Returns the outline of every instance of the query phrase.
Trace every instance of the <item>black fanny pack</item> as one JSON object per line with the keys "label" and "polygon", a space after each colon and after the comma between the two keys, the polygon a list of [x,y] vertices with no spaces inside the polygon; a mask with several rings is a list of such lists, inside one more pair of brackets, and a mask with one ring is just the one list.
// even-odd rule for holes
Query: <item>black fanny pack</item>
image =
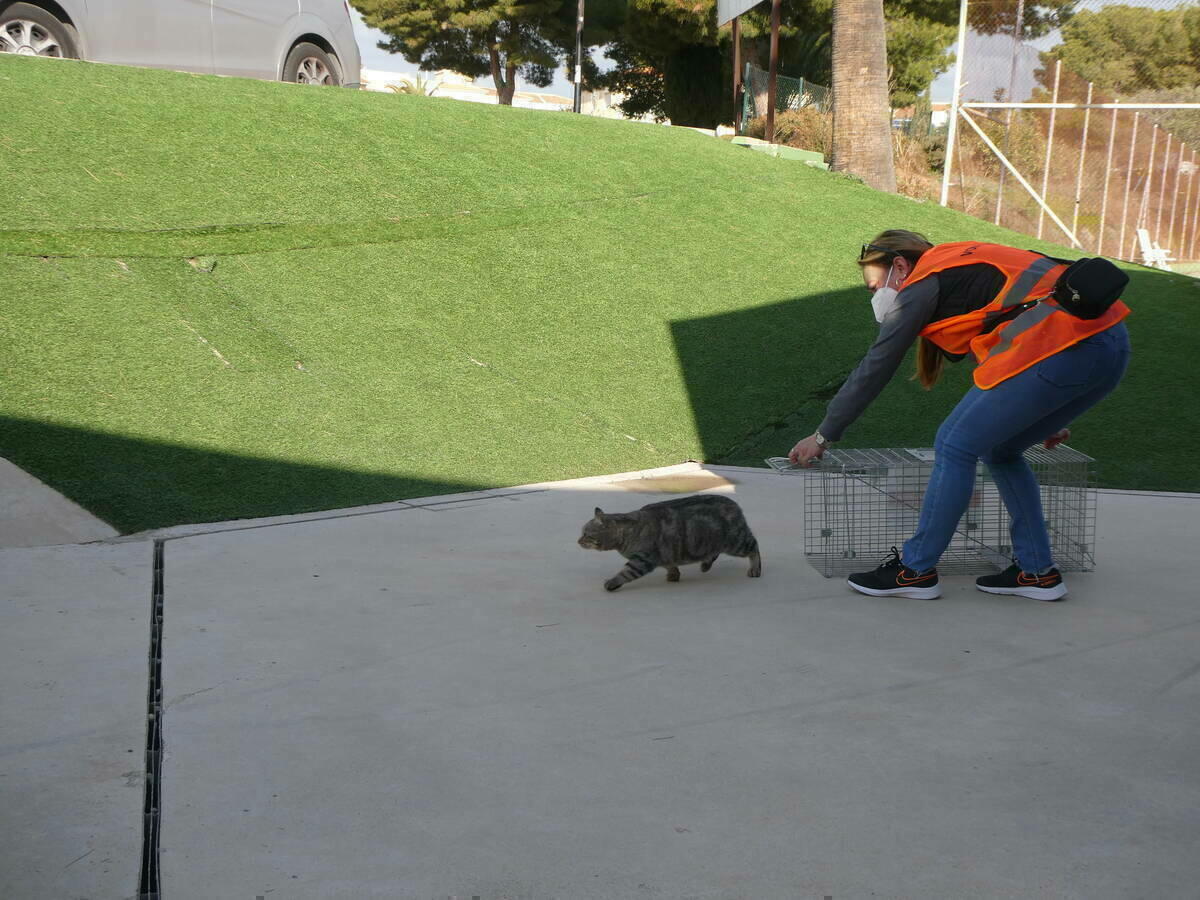
{"label": "black fanny pack", "polygon": [[1082,319],[1096,319],[1103,315],[1119,298],[1129,281],[1129,276],[1105,258],[1084,258],[1072,262],[1056,282],[1052,294],[1053,298],[1067,313]]}

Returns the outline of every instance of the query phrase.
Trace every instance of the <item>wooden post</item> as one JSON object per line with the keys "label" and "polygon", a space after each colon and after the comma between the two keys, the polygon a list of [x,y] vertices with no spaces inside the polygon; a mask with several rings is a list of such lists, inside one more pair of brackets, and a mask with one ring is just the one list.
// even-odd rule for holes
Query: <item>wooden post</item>
{"label": "wooden post", "polygon": [[775,144],[775,112],[777,97],[779,34],[781,21],[781,0],[773,0],[771,15],[770,59],[769,64],[766,136],[768,143]]}

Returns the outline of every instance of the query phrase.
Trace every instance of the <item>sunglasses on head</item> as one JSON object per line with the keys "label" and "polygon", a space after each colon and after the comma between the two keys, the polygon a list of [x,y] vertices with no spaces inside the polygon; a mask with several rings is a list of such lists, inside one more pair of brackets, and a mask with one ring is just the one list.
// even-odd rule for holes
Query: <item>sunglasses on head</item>
{"label": "sunglasses on head", "polygon": [[869,253],[876,252],[885,254],[892,258],[902,255],[898,251],[894,251],[871,243],[866,243],[862,245],[859,260],[861,261],[866,259]]}

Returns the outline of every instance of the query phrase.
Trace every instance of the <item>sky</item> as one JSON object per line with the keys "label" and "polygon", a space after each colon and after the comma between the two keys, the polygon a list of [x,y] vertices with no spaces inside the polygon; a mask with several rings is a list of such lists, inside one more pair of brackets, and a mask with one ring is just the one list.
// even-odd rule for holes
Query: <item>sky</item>
{"label": "sky", "polygon": [[[990,100],[994,87],[1007,87],[1012,38],[998,35],[991,37],[975,36],[970,43],[980,65],[975,69],[975,94]],[[366,27],[358,10],[352,10],[356,38],[359,46],[364,67],[412,75],[418,69],[399,55],[378,49],[377,43],[387,38],[380,31]],[[550,93],[569,97],[573,96],[573,85],[567,78],[565,68],[556,70],[554,82],[546,88],[539,88],[523,81],[517,85],[519,90],[541,93]],[[931,98],[936,102],[949,102],[953,93],[954,66],[933,81]],[[1080,9],[1098,9],[1115,0],[1083,0]],[[1057,42],[1057,31],[1036,42],[1037,49],[1045,49]],[[1160,5],[1160,0],[1120,0],[1128,5]],[[604,70],[610,66],[606,58],[601,57],[598,61]],[[1018,76],[1017,95],[1023,94],[1023,86]],[[996,83],[982,84],[983,77],[989,77]],[[1025,78],[1032,86],[1032,72],[1027,72]],[[476,81],[491,83],[490,75]],[[599,55],[602,51],[594,50],[594,54]]]}

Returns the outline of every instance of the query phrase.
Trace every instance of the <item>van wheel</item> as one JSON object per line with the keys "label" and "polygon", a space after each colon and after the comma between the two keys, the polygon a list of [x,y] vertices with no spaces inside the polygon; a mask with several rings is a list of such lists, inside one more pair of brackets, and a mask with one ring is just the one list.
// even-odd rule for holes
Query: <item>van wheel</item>
{"label": "van wheel", "polygon": [[15,3],[0,12],[0,51],[23,55],[79,59],[77,43],[72,28],[44,10],[26,3]]}
{"label": "van wheel", "polygon": [[283,70],[283,81],[304,84],[340,86],[342,82],[341,71],[334,57],[315,44],[303,42],[296,45],[287,56]]}

